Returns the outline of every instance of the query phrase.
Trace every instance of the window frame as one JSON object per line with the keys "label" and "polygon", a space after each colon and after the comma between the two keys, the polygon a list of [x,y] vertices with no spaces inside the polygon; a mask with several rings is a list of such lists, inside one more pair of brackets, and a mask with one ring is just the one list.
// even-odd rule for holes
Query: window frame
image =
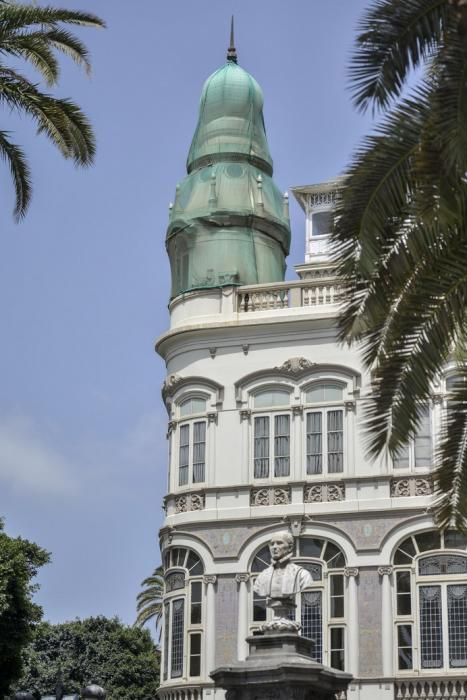
{"label": "window frame", "polygon": [[[164,642],[162,649],[161,668],[161,680],[164,684],[193,678],[198,679],[203,676],[206,661],[205,650],[205,635],[203,627],[206,617],[206,600],[204,580],[204,566],[201,556],[195,551],[183,546],[173,546],[164,553],[164,561],[170,565],[164,567],[164,579],[175,573],[183,573],[185,578],[183,587],[167,591],[165,586],[162,605],[163,611],[163,621],[162,638]],[[178,600],[184,600],[182,671],[181,675],[172,676],[173,604]],[[201,634],[200,649],[200,676],[190,676],[191,654],[191,636],[195,634]],[[192,622],[193,600],[193,584],[200,586],[200,602],[195,604],[200,606],[199,622]],[[202,571],[190,576],[188,562],[190,555],[195,555],[201,563]],[[182,564],[173,561],[172,552],[177,551],[185,551]],[[196,562],[191,568],[198,566]],[[167,609],[169,615],[167,620]]]}
{"label": "window frame", "polygon": [[[348,382],[342,378],[330,377],[320,377],[309,381],[301,387],[303,411],[303,439],[305,479],[310,480],[328,478],[339,478],[348,471],[348,441],[349,429],[345,395],[348,390]],[[329,471],[329,433],[334,431],[329,431],[329,413],[335,411],[342,411],[342,468],[338,471]],[[321,414],[321,472],[308,472],[308,457],[313,455],[308,452],[308,434],[308,416],[315,413]],[[311,402],[307,401],[307,393],[320,385],[333,385],[342,390],[342,396],[340,400],[319,401]]]}
{"label": "window frame", "polygon": [[[292,467],[294,460],[294,437],[293,387],[287,385],[267,383],[253,388],[249,394],[249,403],[251,412],[250,461],[250,478],[255,483],[283,483],[293,478]],[[287,416],[289,428],[288,437],[289,442],[288,459],[288,474],[276,476],[276,460],[283,456],[276,453],[276,427],[276,419],[280,416]],[[261,458],[255,458],[256,436],[256,419],[268,418],[268,472],[266,476],[256,476],[256,460]],[[275,391],[288,395],[288,402],[281,405],[255,407],[255,398],[264,393],[271,393]]]}
{"label": "window frame", "polygon": [[418,429],[414,435],[410,437],[408,442],[401,448],[407,450],[408,466],[396,466],[396,456],[392,461],[392,467],[395,475],[411,473],[429,473],[433,468],[435,444],[435,425],[433,408],[431,404],[425,404],[428,410],[430,449],[430,465],[417,465],[417,440],[426,437],[426,435],[420,435]]}
{"label": "window frame", "polygon": [[[419,569],[420,560],[442,555],[461,556],[467,559],[467,536],[459,548],[446,545],[445,537],[449,530],[440,532],[439,545],[432,549],[428,548],[421,549],[416,538],[420,536],[434,532],[436,537],[437,531],[433,529],[412,533],[399,542],[395,550],[393,560],[399,550],[406,551],[403,547],[416,549],[414,555],[406,553],[407,558],[411,557],[411,561],[393,565],[394,582],[393,586],[394,624],[393,644],[394,652],[394,669],[396,676],[412,676],[416,674],[422,674],[428,676],[435,676],[441,674],[458,674],[467,672],[467,666],[449,666],[449,651],[450,647],[448,613],[448,587],[452,585],[467,585],[467,573],[454,573],[420,574]],[[422,667],[422,646],[421,642],[422,630],[420,615],[420,589],[425,586],[439,586],[441,591],[442,664],[439,668]],[[398,594],[397,575],[403,572],[410,573],[410,613],[404,614],[398,612]],[[399,629],[406,625],[411,628],[411,647],[400,647],[411,650],[412,668],[399,668]],[[412,542],[411,547],[406,544],[410,538]],[[465,637],[467,646],[467,631]]]}
{"label": "window frame", "polygon": [[[169,437],[171,441],[169,450],[171,457],[169,465],[170,479],[173,491],[182,491],[206,485],[208,478],[209,432],[210,421],[209,416],[209,402],[212,397],[205,392],[192,390],[184,393],[176,399],[174,406],[175,420],[174,425],[175,429]],[[204,444],[204,462],[194,462],[196,425],[204,425],[204,441],[195,444]],[[201,399],[206,403],[204,411],[181,416],[182,406],[192,399]],[[188,449],[188,460],[186,464],[187,476],[181,484],[181,462],[182,437],[184,433],[184,429],[188,429],[188,441],[185,445]],[[203,471],[203,479],[195,479],[195,464],[204,464]]]}

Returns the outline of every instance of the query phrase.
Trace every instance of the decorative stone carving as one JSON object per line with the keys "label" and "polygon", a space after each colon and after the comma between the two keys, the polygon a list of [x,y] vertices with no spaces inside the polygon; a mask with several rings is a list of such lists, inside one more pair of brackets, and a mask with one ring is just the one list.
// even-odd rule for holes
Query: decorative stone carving
{"label": "decorative stone carving", "polygon": [[246,583],[248,582],[250,578],[250,574],[248,573],[237,573],[235,577],[236,582],[240,584],[241,583]]}
{"label": "decorative stone carving", "polygon": [[205,508],[205,495],[198,493],[191,494],[185,494],[175,497],[175,507],[176,513],[182,513],[184,512],[201,510]]}
{"label": "decorative stone carving", "polygon": [[218,416],[217,412],[209,412],[211,413],[207,413],[208,422],[217,424]]}
{"label": "decorative stone carving", "polygon": [[429,477],[404,477],[404,478],[391,479],[390,489],[391,497],[399,497],[422,496],[431,495],[433,492],[433,480]]}
{"label": "decorative stone carving", "polygon": [[393,571],[393,567],[390,565],[386,566],[382,566],[378,567],[378,573],[380,576],[391,575]]}
{"label": "decorative stone carving", "polygon": [[178,384],[182,381],[182,377],[177,374],[170,374],[165,380],[163,384],[162,391],[162,395],[164,402],[167,397],[173,395],[176,389]]}
{"label": "decorative stone carving", "polygon": [[355,411],[356,407],[356,401],[354,400],[346,400],[345,402],[344,400],[344,405],[345,409],[347,412],[351,412]]}
{"label": "decorative stone carving", "polygon": [[304,502],[307,503],[332,502],[345,500],[345,485],[343,482],[335,483],[329,483],[325,482],[320,484],[306,485],[304,488]]}
{"label": "decorative stone carving", "polygon": [[244,409],[240,410],[240,417],[241,421],[250,419],[251,414],[251,410],[249,409]]}
{"label": "decorative stone carving", "polygon": [[217,351],[217,347],[210,347],[209,349],[209,353],[212,360],[213,359],[216,357]]}
{"label": "decorative stone carving", "polygon": [[310,361],[303,357],[295,357],[289,359],[281,365],[275,368],[276,369],[289,374],[294,375],[300,374],[311,369],[316,366],[316,363]]}
{"label": "decorative stone carving", "polygon": [[217,581],[217,575],[212,574],[210,575],[204,575],[203,577],[203,581],[206,585],[208,584],[212,584],[214,585]]}
{"label": "decorative stone carving", "polygon": [[168,423],[167,434],[167,438],[169,438],[172,432],[175,431],[176,427],[176,421],[169,421]]}
{"label": "decorative stone carving", "polygon": [[359,573],[359,569],[358,568],[350,567],[345,567],[344,570],[344,576],[348,578],[351,577],[358,577]]}
{"label": "decorative stone carving", "polygon": [[294,416],[301,415],[303,412],[303,406],[301,405],[294,405],[296,406],[292,406],[292,412]]}
{"label": "decorative stone carving", "polygon": [[297,537],[303,532],[304,526],[304,522],[305,518],[302,516],[283,516],[282,521],[288,525],[293,536]]}
{"label": "decorative stone carving", "polygon": [[244,344],[243,343],[242,348],[244,355],[248,355],[250,345],[248,344]]}
{"label": "decorative stone carving", "polygon": [[250,505],[255,506],[282,505],[290,504],[291,498],[291,490],[287,487],[267,487],[263,488],[252,489],[250,493]]}

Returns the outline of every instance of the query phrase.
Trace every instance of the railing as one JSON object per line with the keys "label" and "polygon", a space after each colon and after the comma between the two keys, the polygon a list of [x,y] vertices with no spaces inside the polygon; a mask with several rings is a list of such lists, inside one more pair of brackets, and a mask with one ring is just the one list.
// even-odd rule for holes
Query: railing
{"label": "railing", "polygon": [[157,692],[157,695],[160,700],[203,700],[203,686],[192,686],[188,684],[186,685],[173,688],[168,688],[160,687]]}
{"label": "railing", "polygon": [[465,678],[451,679],[447,676],[443,679],[436,679],[422,678],[415,680],[397,680],[394,685],[395,696],[395,700],[464,700],[467,696],[467,681]]}
{"label": "railing", "polygon": [[336,279],[307,279],[296,282],[286,282],[264,285],[252,285],[238,287],[236,291],[237,301],[236,310],[241,313],[276,310],[298,307],[313,307],[330,305],[339,303],[343,296],[343,288]]}

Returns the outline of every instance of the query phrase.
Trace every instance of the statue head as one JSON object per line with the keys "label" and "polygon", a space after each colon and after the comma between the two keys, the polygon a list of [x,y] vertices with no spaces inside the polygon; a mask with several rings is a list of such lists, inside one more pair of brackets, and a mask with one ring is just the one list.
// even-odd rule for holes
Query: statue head
{"label": "statue head", "polygon": [[285,530],[273,534],[269,542],[269,547],[271,558],[273,562],[278,562],[290,557],[293,553],[294,543],[294,539],[290,532]]}

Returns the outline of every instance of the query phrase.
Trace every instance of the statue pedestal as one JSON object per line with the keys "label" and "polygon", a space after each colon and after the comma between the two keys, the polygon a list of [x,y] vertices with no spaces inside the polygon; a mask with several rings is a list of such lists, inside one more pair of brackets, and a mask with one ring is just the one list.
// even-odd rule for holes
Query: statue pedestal
{"label": "statue pedestal", "polygon": [[313,641],[292,632],[275,632],[268,630],[266,634],[248,637],[249,655],[246,660],[218,668],[210,674],[216,686],[227,691],[227,700],[334,700],[336,694],[346,690],[352,678],[350,674],[326,667],[311,660]]}

